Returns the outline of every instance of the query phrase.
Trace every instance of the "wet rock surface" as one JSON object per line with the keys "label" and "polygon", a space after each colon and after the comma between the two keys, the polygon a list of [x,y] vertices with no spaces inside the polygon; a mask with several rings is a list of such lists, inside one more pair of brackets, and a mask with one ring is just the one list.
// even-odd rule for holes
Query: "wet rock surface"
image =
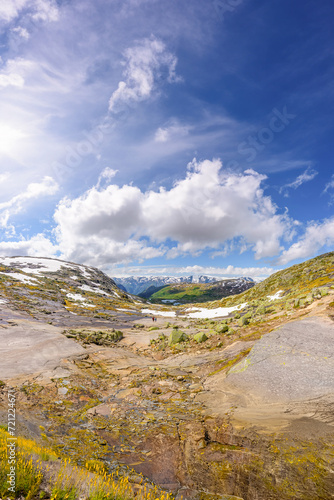
{"label": "wet rock surface", "polygon": [[256,343],[249,355],[229,371],[226,381],[228,385],[242,389],[245,393],[250,392],[256,394],[267,403],[281,401],[288,402],[323,397],[333,392],[334,384],[334,331],[333,322],[317,318],[309,318],[303,320],[289,323],[268,334]]}

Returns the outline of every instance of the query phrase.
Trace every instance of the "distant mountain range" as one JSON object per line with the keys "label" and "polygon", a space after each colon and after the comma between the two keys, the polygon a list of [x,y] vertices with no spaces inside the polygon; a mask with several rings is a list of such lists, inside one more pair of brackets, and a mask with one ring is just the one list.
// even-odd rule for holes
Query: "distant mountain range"
{"label": "distant mountain range", "polygon": [[[202,284],[223,281],[227,279],[231,280],[231,278],[226,278],[202,275],[198,276],[185,276],[181,277],[169,276],[142,276],[120,277],[112,277],[118,287],[129,293],[137,295],[142,293],[150,287],[159,288],[170,285],[185,284],[193,284],[198,283]],[[247,277],[242,277],[235,280],[242,280],[243,282],[255,283],[254,279]]]}

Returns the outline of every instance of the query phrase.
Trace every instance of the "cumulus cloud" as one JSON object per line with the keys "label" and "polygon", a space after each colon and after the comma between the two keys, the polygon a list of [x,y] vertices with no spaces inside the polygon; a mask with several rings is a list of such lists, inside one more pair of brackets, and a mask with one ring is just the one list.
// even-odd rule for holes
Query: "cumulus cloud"
{"label": "cumulus cloud", "polygon": [[265,177],[251,170],[238,174],[221,171],[222,163],[218,160],[199,162],[194,161],[189,165],[186,177],[178,181],[168,190],[162,187],[157,191],[142,191],[137,186],[111,184],[102,189],[98,184],[73,201],[65,197],[59,204],[54,217],[57,224],[56,232],[60,248],[65,259],[83,262],[130,262],[138,259],[143,260],[157,256],[164,255],[171,257],[182,254],[198,254],[208,248],[218,248],[228,240],[243,238],[243,244],[254,251],[256,258],[269,257],[279,254],[281,247],[280,241],[290,230],[290,222],[286,215],[280,215],[269,197],[265,196],[260,186]]}
{"label": "cumulus cloud", "polygon": [[[225,256],[232,251],[253,250],[256,259],[276,257],[278,265],[284,265],[294,260],[310,257],[323,247],[334,243],[334,218],[321,222],[309,222],[303,235],[285,251],[283,246],[295,236],[295,228],[301,229],[299,223],[280,213],[270,197],[265,195],[261,186],[266,177],[252,170],[239,173],[224,170],[220,160],[206,160],[199,162],[194,160],[188,166],[185,176],[168,189],[161,187],[155,191],[151,189],[143,190],[136,186],[127,184],[120,186],[113,182],[116,171],[110,168],[102,170],[96,185],[74,199],[64,198],[60,201],[54,214],[56,246],[42,233],[30,239],[4,242],[0,246],[0,250],[7,254],[48,255],[58,255],[67,260],[108,268],[163,256],[171,259],[181,255],[198,255],[207,250],[213,250],[212,256]],[[35,200],[44,195],[53,195],[58,191],[57,183],[50,177],[45,177],[40,183],[30,183],[25,191],[0,204],[0,226],[5,229],[9,238],[13,239],[16,230],[9,223],[10,217],[22,211],[31,200]],[[210,274],[225,276],[266,276],[274,272],[273,268],[238,268],[231,266],[224,268],[191,266],[175,269],[174,274]]]}
{"label": "cumulus cloud", "polygon": [[0,242],[0,255],[5,256],[33,256],[54,257],[57,249],[46,236],[41,233],[36,235],[29,239],[22,239],[18,241],[10,241]]}
{"label": "cumulus cloud", "polygon": [[160,39],[153,38],[141,40],[136,46],[127,49],[124,53],[124,63],[125,68],[124,73],[125,80],[118,83],[118,89],[114,91],[109,101],[109,111],[117,111],[124,105],[131,105],[134,103],[146,100],[151,96],[156,87],[157,82],[162,76],[164,70],[167,71],[167,80],[170,82],[177,81],[176,69],[177,59],[174,55],[167,51],[165,44]]}
{"label": "cumulus cloud", "polygon": [[15,196],[9,200],[5,202],[0,203],[0,226],[4,228],[8,228],[8,222],[11,216],[17,214],[23,210],[27,202],[31,200],[40,198],[42,196],[51,196],[55,194],[58,190],[58,185],[53,178],[46,176],[41,182],[37,183],[30,183],[25,191]]}
{"label": "cumulus cloud", "polygon": [[294,189],[296,189],[301,186],[301,185],[314,179],[318,173],[317,171],[309,167],[301,174],[291,183],[285,185],[280,188],[280,193],[284,193],[286,197],[287,195],[288,197],[288,190],[289,188]]}
{"label": "cumulus cloud", "polygon": [[218,248],[226,241],[241,237],[245,240],[249,248],[253,249],[256,258],[268,257],[279,254],[280,248],[280,240],[289,227],[289,221],[285,216],[276,214],[276,207],[269,197],[265,196],[260,186],[262,182],[267,177],[252,170],[239,174],[221,171],[221,160],[205,161],[198,163],[194,161],[188,167],[188,172],[186,178],[177,182],[169,192],[162,187],[159,192],[150,192],[146,194],[143,204],[143,209],[145,216],[146,233],[152,240],[163,241],[168,238],[178,243],[171,251],[170,256],[174,257],[179,254],[195,253],[209,247]]}
{"label": "cumulus cloud", "polygon": [[299,241],[290,246],[290,248],[284,251],[278,261],[281,266],[297,259],[303,259],[313,255],[326,245],[329,246],[333,246],[334,242],[334,218],[330,218],[321,223],[317,222],[311,222],[307,227],[304,235]]}

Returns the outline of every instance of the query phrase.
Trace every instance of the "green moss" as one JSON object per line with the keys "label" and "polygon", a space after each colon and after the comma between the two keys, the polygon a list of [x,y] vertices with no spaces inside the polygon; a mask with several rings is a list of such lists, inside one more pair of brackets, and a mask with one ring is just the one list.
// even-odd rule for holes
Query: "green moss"
{"label": "green moss", "polygon": [[220,368],[209,374],[209,376],[215,375],[216,374],[224,370],[229,369],[239,362],[239,361],[250,353],[251,349],[252,348],[250,348],[241,352],[234,358],[230,360],[223,360],[218,362],[219,365],[221,365]]}
{"label": "green moss", "polygon": [[202,343],[209,339],[208,338],[205,333],[201,332],[199,333],[194,335],[194,340],[198,343]]}

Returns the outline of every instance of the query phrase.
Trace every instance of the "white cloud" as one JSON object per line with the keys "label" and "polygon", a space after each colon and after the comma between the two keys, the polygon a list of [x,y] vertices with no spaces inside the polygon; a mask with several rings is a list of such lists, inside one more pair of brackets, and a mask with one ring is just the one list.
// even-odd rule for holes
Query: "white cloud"
{"label": "white cloud", "polygon": [[17,214],[23,210],[25,206],[25,204],[31,200],[40,198],[42,196],[52,196],[57,192],[58,188],[58,184],[50,177],[46,176],[40,183],[30,183],[25,191],[15,196],[9,200],[5,202],[0,203],[0,225],[4,228],[8,227],[8,222],[11,216]]}
{"label": "white cloud", "polygon": [[36,0],[33,2],[34,8],[34,13],[32,14],[32,18],[37,21],[41,21],[48,22],[57,21],[59,18],[59,12],[56,1],[50,0]]}
{"label": "white cloud", "polygon": [[28,40],[30,36],[30,35],[26,28],[20,27],[22,26],[18,26],[10,30],[15,34],[16,34],[20,37],[26,40]]}
{"label": "white cloud", "polygon": [[135,46],[127,49],[124,54],[125,59],[124,63],[125,69],[124,71],[125,81],[119,82],[117,90],[114,91],[109,101],[109,111],[116,111],[125,104],[130,105],[134,103],[146,100],[151,96],[157,85],[157,80],[161,77],[163,68],[167,68],[168,73],[167,80],[171,82],[179,80],[174,69],[176,69],[177,59],[174,55],[167,51],[164,43],[156,38],[152,37],[149,39],[145,39],[141,41]]}
{"label": "white cloud", "polygon": [[155,134],[155,142],[166,142],[172,139],[178,139],[181,137],[187,136],[189,132],[189,130],[193,127],[187,126],[183,126],[175,122],[174,124],[167,126],[164,128],[158,128]]}
{"label": "white cloud", "polygon": [[109,183],[113,177],[117,174],[118,171],[110,168],[111,167],[106,167],[101,173],[98,179],[97,187],[100,187],[103,182],[103,181]]}
{"label": "white cloud", "polygon": [[36,235],[29,239],[22,239],[19,241],[12,241],[0,242],[0,254],[3,256],[33,256],[54,257],[57,250],[57,247],[52,244],[48,238],[46,238],[42,233]]}
{"label": "white cloud", "polygon": [[0,183],[2,183],[6,181],[10,176],[8,172],[4,172],[6,173],[0,174]]}
{"label": "white cloud", "polygon": [[306,182],[308,182],[314,179],[318,173],[317,171],[309,167],[301,174],[291,183],[285,185],[280,188],[280,193],[285,192],[285,196],[288,196],[287,191],[289,188],[296,189]]}
{"label": "white cloud", "polygon": [[155,141],[158,142],[167,142],[169,138],[169,133],[167,129],[159,128],[156,132],[155,137]]}
{"label": "white cloud", "polygon": [[[254,251],[257,258],[275,256],[281,251],[280,240],[290,231],[290,222],[286,215],[277,215],[275,206],[269,197],[264,196],[260,184],[266,177],[250,170],[241,175],[220,171],[222,166],[220,160],[206,161],[199,163],[193,161],[188,167],[188,172],[185,178],[175,183],[170,190],[162,188],[157,192],[150,190],[143,192],[137,187],[130,185],[119,186],[112,184],[102,189],[97,185],[76,199],[72,200],[65,198],[59,204],[55,214],[56,228],[59,245],[65,259],[89,263],[130,262],[138,259],[142,260],[161,255],[197,254],[208,248],[218,248],[228,240],[242,238],[243,244]],[[167,241],[173,242],[170,250],[165,246]]]}
{"label": "white cloud", "polygon": [[269,197],[265,197],[260,187],[261,183],[266,177],[251,170],[247,171],[243,174],[237,174],[224,171],[220,172],[221,166],[220,160],[206,161],[200,163],[194,162],[189,165],[188,173],[186,178],[176,183],[171,190],[167,191],[162,187],[158,193],[150,192],[146,194],[143,206],[145,216],[146,232],[152,240],[163,241],[168,238],[179,243],[172,251],[172,258],[178,254],[193,253],[209,247],[218,249],[220,245],[232,239],[241,237],[247,242],[248,248],[254,249],[256,258],[268,257],[279,254],[280,248],[280,240],[285,232],[288,231],[289,222],[287,218],[276,214],[276,208]]}
{"label": "white cloud", "polygon": [[330,218],[321,223],[315,222],[310,223],[307,227],[305,233],[302,238],[291,246],[288,250],[284,251],[278,261],[279,265],[284,265],[294,260],[307,258],[313,255],[324,246],[333,246],[334,242],[334,218]]}
{"label": "white cloud", "polygon": [[334,189],[334,174],[333,174],[330,181],[327,183],[325,187],[323,192],[326,193],[333,189]]}
{"label": "white cloud", "polygon": [[8,87],[10,86],[22,88],[24,85],[26,76],[37,66],[32,62],[22,58],[18,58],[16,59],[8,60],[5,66],[0,73],[0,88]]}
{"label": "white cloud", "polygon": [[17,18],[21,14],[24,9],[25,14],[35,20],[48,21],[54,21],[58,20],[59,14],[58,8],[56,2],[52,0],[2,0],[0,4],[0,21],[6,22],[10,22]]}
{"label": "white cloud", "polygon": [[21,10],[27,5],[30,3],[30,0],[3,0],[0,4],[0,20],[9,22],[16,18]]}

